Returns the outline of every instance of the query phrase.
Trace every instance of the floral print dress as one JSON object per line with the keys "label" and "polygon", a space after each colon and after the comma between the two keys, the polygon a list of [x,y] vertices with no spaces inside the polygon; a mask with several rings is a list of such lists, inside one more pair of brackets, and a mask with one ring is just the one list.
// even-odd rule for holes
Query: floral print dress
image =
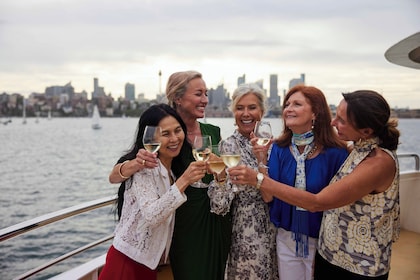
{"label": "floral print dress", "polygon": [[[232,218],[232,242],[227,265],[225,279],[257,279],[265,280],[278,279],[275,238],[276,238],[276,229],[270,221],[268,205],[263,200],[260,191],[252,186],[236,185],[232,185],[228,179],[225,185],[219,185],[214,181],[210,184],[208,193],[211,201],[211,211],[220,215],[224,215],[230,211]],[[257,170],[257,160],[252,151],[252,147],[248,139],[236,131],[231,137],[235,138],[240,147],[241,153],[241,164],[245,164]]]}

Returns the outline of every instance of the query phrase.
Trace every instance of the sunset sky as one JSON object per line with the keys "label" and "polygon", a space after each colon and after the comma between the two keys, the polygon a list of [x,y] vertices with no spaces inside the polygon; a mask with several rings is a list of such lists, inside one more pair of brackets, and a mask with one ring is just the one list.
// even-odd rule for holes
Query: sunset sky
{"label": "sunset sky", "polygon": [[[245,74],[247,83],[263,79],[265,89],[269,88],[269,74],[277,74],[279,78],[279,92],[288,89],[289,80],[300,77],[301,72],[306,74],[306,84],[320,88],[325,93],[329,103],[337,104],[341,98],[341,93],[361,89],[373,89],[383,94],[392,107],[420,108],[420,71],[391,64],[383,56],[387,49],[408,36],[420,31],[420,0],[357,0],[347,1],[325,0],[316,1],[256,0],[120,0],[1,0],[0,5],[0,92],[28,94],[32,92],[44,92],[46,87],[71,82],[77,93],[85,90],[90,94],[93,90],[93,78],[98,77],[100,86],[116,98],[123,95],[126,82],[136,84],[136,94],[143,93],[149,98],[153,98],[160,90],[164,91],[167,79],[172,72],[183,70],[201,71],[209,89],[223,83],[230,93],[235,89],[238,77]],[[161,83],[158,74],[160,69],[162,73]]]}

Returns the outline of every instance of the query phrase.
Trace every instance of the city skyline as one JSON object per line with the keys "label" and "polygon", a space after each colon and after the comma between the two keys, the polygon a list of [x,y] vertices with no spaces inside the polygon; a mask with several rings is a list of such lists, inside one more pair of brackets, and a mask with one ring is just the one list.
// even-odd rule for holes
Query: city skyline
{"label": "city skyline", "polygon": [[269,89],[271,73],[278,75],[278,89],[280,97],[283,90],[287,90],[289,81],[306,73],[306,84],[316,86],[324,92],[329,103],[336,104],[341,100],[341,93],[361,89],[373,89],[383,94],[392,107],[420,108],[420,86],[419,71],[391,64],[383,56],[388,48],[420,29],[420,2],[415,0],[382,0],[339,2],[332,0],[308,1],[262,0],[225,1],[217,0],[196,2],[191,0],[171,1],[166,0],[125,2],[90,0],[86,1],[64,0],[57,3],[53,1],[4,0],[0,5],[0,92],[28,94],[32,92],[44,92],[46,87],[65,84],[71,82],[76,92],[87,91],[90,95],[93,90],[92,78],[98,78],[106,93],[116,98],[123,96],[126,83],[135,84],[136,94],[144,93],[146,98],[151,99],[165,89],[168,77],[173,72],[192,69],[201,72],[208,88],[215,88],[222,83],[230,94],[236,88],[237,78],[245,74],[247,83],[263,80],[264,89]]}

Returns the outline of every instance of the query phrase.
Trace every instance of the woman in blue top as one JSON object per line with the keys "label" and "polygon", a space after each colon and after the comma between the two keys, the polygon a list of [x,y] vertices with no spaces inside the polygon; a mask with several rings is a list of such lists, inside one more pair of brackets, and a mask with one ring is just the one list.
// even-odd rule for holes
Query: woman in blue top
{"label": "woman in blue top", "polygon": [[[268,164],[268,171],[269,177],[279,182],[317,194],[322,188],[328,184],[348,155],[345,142],[340,141],[331,124],[331,113],[323,93],[315,87],[299,85],[289,90],[283,102],[283,115],[284,127],[283,134],[276,140],[272,146]],[[319,233],[322,217],[322,212],[310,212],[302,208],[296,207],[272,196],[266,195],[265,199],[272,200],[270,207],[270,219],[278,229],[276,238],[279,275],[280,280],[293,280],[312,279],[312,269],[315,252],[315,247]]]}

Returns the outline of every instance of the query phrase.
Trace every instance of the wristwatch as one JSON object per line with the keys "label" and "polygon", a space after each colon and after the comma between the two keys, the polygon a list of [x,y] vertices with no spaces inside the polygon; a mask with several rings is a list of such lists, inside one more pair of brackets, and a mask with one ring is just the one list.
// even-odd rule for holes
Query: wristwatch
{"label": "wristwatch", "polygon": [[257,182],[256,187],[258,189],[260,189],[262,183],[264,179],[264,177],[263,173],[259,172],[256,177],[257,178]]}

